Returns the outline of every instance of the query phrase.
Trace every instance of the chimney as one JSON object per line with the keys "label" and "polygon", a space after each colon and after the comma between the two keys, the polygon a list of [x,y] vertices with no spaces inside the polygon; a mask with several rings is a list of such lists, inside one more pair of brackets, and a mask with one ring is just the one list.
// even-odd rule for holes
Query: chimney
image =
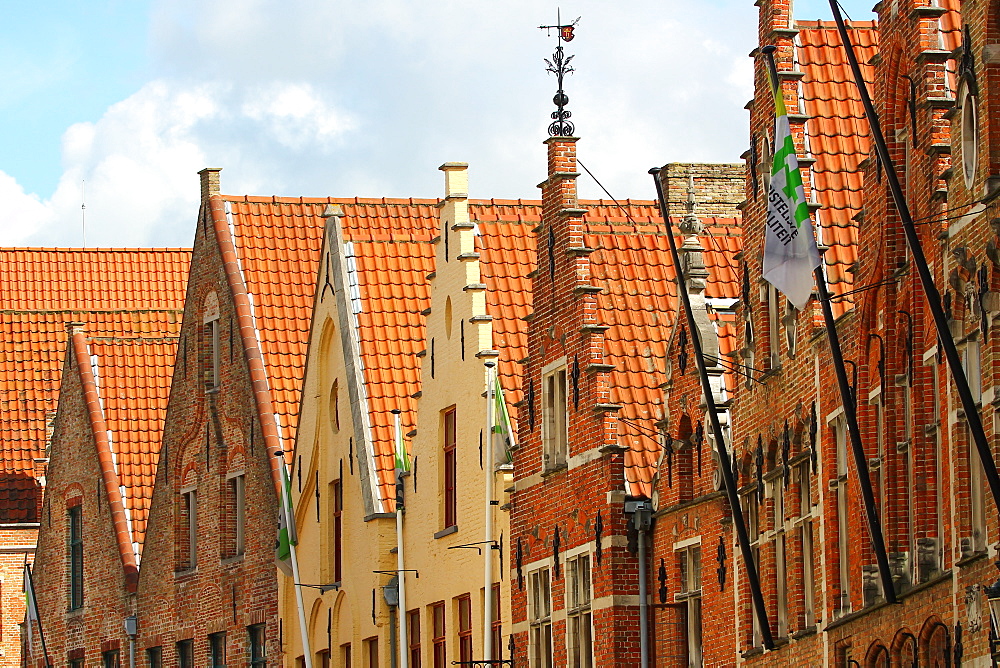
{"label": "chimney", "polygon": [[198,172],[200,179],[201,199],[203,203],[211,197],[220,194],[220,176],[221,168],[206,168]]}
{"label": "chimney", "polygon": [[445,198],[468,198],[468,163],[462,162],[448,162],[441,165],[438,169],[444,172],[445,176]]}

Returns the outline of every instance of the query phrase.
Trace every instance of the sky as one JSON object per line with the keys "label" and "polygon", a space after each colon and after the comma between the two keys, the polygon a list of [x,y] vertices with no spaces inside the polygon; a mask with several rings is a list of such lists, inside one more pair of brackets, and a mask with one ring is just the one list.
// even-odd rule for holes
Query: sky
{"label": "sky", "polygon": [[[5,2],[0,37],[0,183],[0,246],[190,246],[199,200],[198,170],[220,166],[224,194],[438,198],[443,190],[442,162],[469,162],[471,198],[536,198],[545,168],[544,146],[556,79],[544,70],[557,41],[537,26],[580,17],[575,39],[565,47],[576,71],[564,81],[578,137],[578,158],[615,198],[653,199],[648,167],[671,162],[736,162],[748,143],[746,102],[753,96],[751,50],[755,47],[758,11],[751,0],[629,0],[353,0],[51,0],[44,3]],[[827,0],[796,0],[796,19],[831,18]],[[870,20],[873,1],[842,0],[846,13],[856,20]],[[578,182],[581,198],[605,196],[595,180],[584,174]]]}

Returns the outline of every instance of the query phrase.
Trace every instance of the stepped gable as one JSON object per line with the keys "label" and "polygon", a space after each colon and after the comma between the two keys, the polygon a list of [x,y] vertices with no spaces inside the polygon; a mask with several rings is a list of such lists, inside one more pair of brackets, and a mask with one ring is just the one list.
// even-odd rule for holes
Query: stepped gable
{"label": "stepped gable", "polygon": [[[868,158],[871,145],[870,131],[853,77],[835,23],[830,21],[796,22],[798,32],[796,54],[797,67],[804,73],[800,90],[801,111],[810,118],[805,125],[807,157],[816,159],[811,169],[812,198],[821,205],[813,219],[819,222],[820,242],[830,247],[824,257],[830,289],[835,296],[847,293],[854,288],[854,277],[851,269],[857,260],[857,223],[853,220],[862,210],[863,173],[858,165]],[[877,32],[874,22],[852,22],[851,36],[865,78],[871,85],[874,69],[868,62],[877,54]],[[833,301],[834,316],[838,317],[854,306],[853,295]]]}
{"label": "stepped gable", "polygon": [[[655,474],[661,448],[658,423],[665,418],[662,386],[668,379],[665,366],[676,320],[683,316],[677,295],[676,276],[664,227],[657,219],[651,230],[621,234],[622,228],[613,228],[609,234],[585,234],[585,246],[599,249],[591,255],[592,283],[605,289],[597,296],[600,324],[610,326],[605,335],[605,361],[615,367],[611,372],[611,403],[619,405],[619,444],[628,448],[625,454],[625,474],[632,496],[649,496],[653,493],[650,483]],[[740,286],[734,257],[742,248],[742,234],[738,218],[702,218],[707,230],[699,236],[704,252],[703,256],[709,276],[706,282],[706,295],[709,300],[724,300],[727,304],[739,298]],[[709,313],[720,339],[720,355],[724,357],[735,349],[735,327],[732,311],[712,308]],[[725,364],[724,383],[731,397],[736,381],[730,365]],[[693,358],[687,373],[695,373]],[[673,219],[675,233],[680,219]],[[676,236],[678,246],[684,239]]]}
{"label": "stepped gable", "polygon": [[58,401],[59,383],[66,347],[66,324],[72,322],[82,322],[90,335],[149,338],[176,336],[179,331],[191,251],[184,249],[90,249],[0,248],[0,523],[36,522],[41,500],[34,459],[43,459]]}

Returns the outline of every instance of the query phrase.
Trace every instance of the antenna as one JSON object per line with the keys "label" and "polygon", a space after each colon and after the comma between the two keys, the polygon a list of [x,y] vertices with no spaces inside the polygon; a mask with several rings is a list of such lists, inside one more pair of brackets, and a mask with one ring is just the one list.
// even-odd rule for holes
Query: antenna
{"label": "antenna", "polygon": [[81,219],[83,243],[83,247],[87,248],[86,233],[86,206],[85,201],[86,197],[85,178],[82,182],[82,192],[81,215]]}

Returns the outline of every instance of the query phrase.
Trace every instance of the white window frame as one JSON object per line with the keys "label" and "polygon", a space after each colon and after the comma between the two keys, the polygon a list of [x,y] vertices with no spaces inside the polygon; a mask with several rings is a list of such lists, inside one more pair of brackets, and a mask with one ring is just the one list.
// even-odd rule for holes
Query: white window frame
{"label": "white window frame", "polygon": [[570,668],[593,668],[593,658],[592,577],[592,560],[589,552],[583,552],[566,558],[567,587],[567,654]]}
{"label": "white window frame", "polygon": [[[542,371],[542,428],[543,450],[543,470],[552,470],[564,467],[567,463],[569,451],[568,442],[569,405],[568,378],[565,357],[546,366]],[[563,410],[558,410],[561,404]]]}
{"label": "white window frame", "polygon": [[181,502],[185,510],[187,516],[185,529],[188,541],[187,548],[187,564],[185,570],[194,570],[197,566],[197,516],[198,494],[196,485],[191,487],[185,487],[180,490],[181,498]]}
{"label": "white window frame", "polygon": [[233,556],[242,556],[245,551],[245,537],[246,515],[245,490],[246,479],[244,470],[227,473],[227,493],[234,495],[234,531]]}
{"label": "white window frame", "polygon": [[848,435],[846,422],[842,413],[829,423],[834,437],[836,457],[836,477],[833,481],[836,495],[836,503],[835,508],[838,533],[838,577],[840,592],[840,598],[833,613],[838,617],[848,614],[851,610],[850,585],[850,550],[849,539],[848,466],[847,445]]}
{"label": "white window frame", "polygon": [[553,668],[553,642],[551,580],[551,569],[546,565],[528,573],[528,586],[530,653],[532,668]]}
{"label": "white window frame", "polygon": [[680,590],[675,596],[675,601],[684,603],[687,668],[701,668],[703,664],[703,638],[701,544],[699,540],[683,545],[674,545],[680,580]]}
{"label": "white window frame", "polygon": [[796,465],[798,490],[799,494],[799,515],[798,520],[800,533],[803,580],[803,603],[804,623],[806,628],[816,625],[816,617],[815,546],[813,532],[813,510],[811,484],[812,477],[811,470],[812,463],[808,458]]}

